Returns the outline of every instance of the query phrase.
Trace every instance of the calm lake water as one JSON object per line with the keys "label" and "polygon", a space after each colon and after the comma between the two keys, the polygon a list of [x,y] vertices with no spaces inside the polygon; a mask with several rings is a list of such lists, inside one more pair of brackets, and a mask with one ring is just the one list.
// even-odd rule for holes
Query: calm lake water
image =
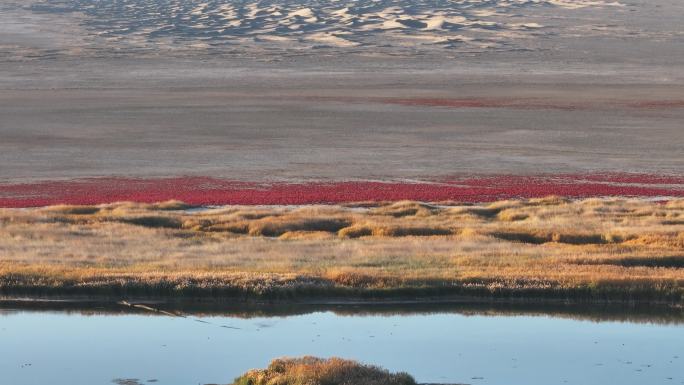
{"label": "calm lake water", "polygon": [[248,369],[265,366],[274,357],[307,355],[345,357],[379,365],[394,371],[407,371],[424,383],[499,384],[503,385],[602,384],[684,384],[684,322],[679,313],[663,317],[605,315],[600,312],[582,314],[479,310],[379,311],[344,309],[316,309],[294,313],[233,312],[227,313],[203,312],[176,317],[138,310],[21,310],[4,307],[0,312],[0,384],[5,385],[48,385],[149,384],[187,385],[216,383],[225,384]]}

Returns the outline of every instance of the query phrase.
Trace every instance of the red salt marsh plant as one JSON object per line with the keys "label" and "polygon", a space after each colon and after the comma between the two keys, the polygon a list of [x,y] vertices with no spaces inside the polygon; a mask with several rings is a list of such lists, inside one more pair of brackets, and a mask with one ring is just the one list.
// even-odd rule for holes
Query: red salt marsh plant
{"label": "red salt marsh plant", "polygon": [[309,100],[354,103],[373,103],[392,104],[413,107],[426,107],[466,109],[473,108],[533,110],[575,110],[627,108],[632,109],[675,109],[684,108],[684,100],[678,99],[628,101],[615,99],[594,100],[590,102],[575,100],[551,100],[547,98],[530,97],[524,98],[497,98],[471,97],[467,98],[431,97],[310,97],[304,98]]}
{"label": "red salt marsh plant", "polygon": [[390,201],[413,200],[427,202],[447,201],[470,202],[490,202],[505,199],[519,199],[541,197],[552,195],[576,198],[619,196],[650,197],[684,197],[684,177],[679,176],[636,174],[571,174],[528,176],[503,175],[495,176],[463,176],[422,181],[414,183],[363,181],[342,181],[299,183],[260,183],[237,181],[207,177],[185,177],[150,179],[120,178],[99,178],[65,181],[50,181],[20,184],[0,184],[0,207],[33,207],[59,204],[88,205],[126,201],[145,203],[179,200],[191,205],[294,205],[324,203],[328,204],[367,201]]}

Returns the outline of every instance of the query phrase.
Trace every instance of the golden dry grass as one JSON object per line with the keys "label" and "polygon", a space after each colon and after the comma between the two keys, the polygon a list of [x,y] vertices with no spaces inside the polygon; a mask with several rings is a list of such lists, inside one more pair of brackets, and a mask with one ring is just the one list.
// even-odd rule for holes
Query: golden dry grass
{"label": "golden dry grass", "polygon": [[48,295],[52,294],[169,296],[270,297],[353,296],[357,297],[474,295],[488,297],[537,297],[594,301],[607,300],[682,303],[684,294],[684,199],[665,203],[620,199],[592,199],[577,201],[551,197],[542,199],[497,202],[484,205],[433,205],[414,202],[336,206],[264,207],[233,206],[192,212],[181,202],[150,204],[121,203],[96,206],[57,206],[45,208],[0,210],[0,290],[5,294]]}
{"label": "golden dry grass", "polygon": [[282,358],[273,360],[267,368],[262,370],[254,369],[237,378],[233,385],[360,385],[416,385],[415,380],[409,375],[405,373],[393,373],[375,366],[365,365],[354,361],[337,358],[324,359],[308,356],[300,358]]}

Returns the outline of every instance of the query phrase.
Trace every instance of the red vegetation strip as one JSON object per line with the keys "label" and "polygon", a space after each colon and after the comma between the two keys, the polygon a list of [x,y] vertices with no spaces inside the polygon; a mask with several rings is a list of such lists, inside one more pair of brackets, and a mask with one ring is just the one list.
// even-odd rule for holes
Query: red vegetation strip
{"label": "red vegetation strip", "polygon": [[585,109],[591,107],[584,103],[569,103],[541,101],[534,99],[473,99],[435,98],[387,98],[382,100],[383,103],[410,106],[445,107],[456,108],[502,108],[525,109],[557,109],[566,110]]}
{"label": "red vegetation strip", "polygon": [[30,207],[60,204],[96,204],[120,201],[155,202],[176,199],[195,205],[241,204],[245,205],[335,203],[359,201],[393,201],[402,200],[437,201],[452,200],[464,202],[486,202],[504,199],[540,197],[554,195],[576,198],[604,196],[673,197],[684,197],[684,176],[674,176],[631,174],[607,174],[567,175],[548,176],[462,176],[436,182],[404,183],[399,182],[351,181],[300,183],[259,183],[235,181],[206,177],[183,177],[152,179],[120,178],[97,178],[66,181],[50,181],[20,184],[0,184],[0,207]]}
{"label": "red vegetation strip", "polygon": [[582,110],[594,108],[625,108],[648,109],[669,109],[684,108],[684,100],[647,100],[632,102],[613,100],[607,100],[590,102],[574,101],[557,101],[533,98],[499,99],[475,98],[460,99],[458,98],[384,98],[377,101],[388,104],[394,104],[412,106],[444,107],[459,108],[500,108],[523,109],[546,109],[569,110]]}
{"label": "red vegetation strip", "polygon": [[427,97],[341,97],[319,96],[309,96],[304,99],[317,102],[324,101],[348,103],[377,103],[410,106],[457,108],[493,108],[526,109],[577,110],[614,108],[649,109],[675,109],[684,108],[684,100],[675,99],[671,100],[643,100],[631,101],[610,99],[589,101],[575,100],[555,100],[547,98],[481,98],[473,97],[469,98]]}

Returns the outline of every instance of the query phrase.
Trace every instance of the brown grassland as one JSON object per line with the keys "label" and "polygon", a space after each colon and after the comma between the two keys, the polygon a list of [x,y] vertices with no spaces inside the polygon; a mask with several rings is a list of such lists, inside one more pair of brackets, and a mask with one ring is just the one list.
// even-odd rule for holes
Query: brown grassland
{"label": "brown grassland", "polygon": [[260,370],[254,369],[237,378],[233,385],[355,385],[359,384],[370,385],[416,385],[415,380],[409,375],[405,373],[391,373],[376,366],[364,365],[354,361],[337,358],[323,359],[306,356],[301,358],[282,358],[273,360],[267,369]]}
{"label": "brown grassland", "polygon": [[306,300],[317,299],[393,299],[423,297],[429,298],[534,299],[663,303],[678,305],[684,304],[684,199],[661,203],[632,199],[592,199],[575,201],[552,197],[540,199],[505,201],[479,205],[466,205],[449,202],[430,204],[414,202],[372,203],[341,206],[263,207],[233,206],[194,211],[178,201],[150,204],[119,203],[96,206],[59,206],[29,209],[0,209],[0,293],[6,296],[33,296],[181,297],[186,298]]}

